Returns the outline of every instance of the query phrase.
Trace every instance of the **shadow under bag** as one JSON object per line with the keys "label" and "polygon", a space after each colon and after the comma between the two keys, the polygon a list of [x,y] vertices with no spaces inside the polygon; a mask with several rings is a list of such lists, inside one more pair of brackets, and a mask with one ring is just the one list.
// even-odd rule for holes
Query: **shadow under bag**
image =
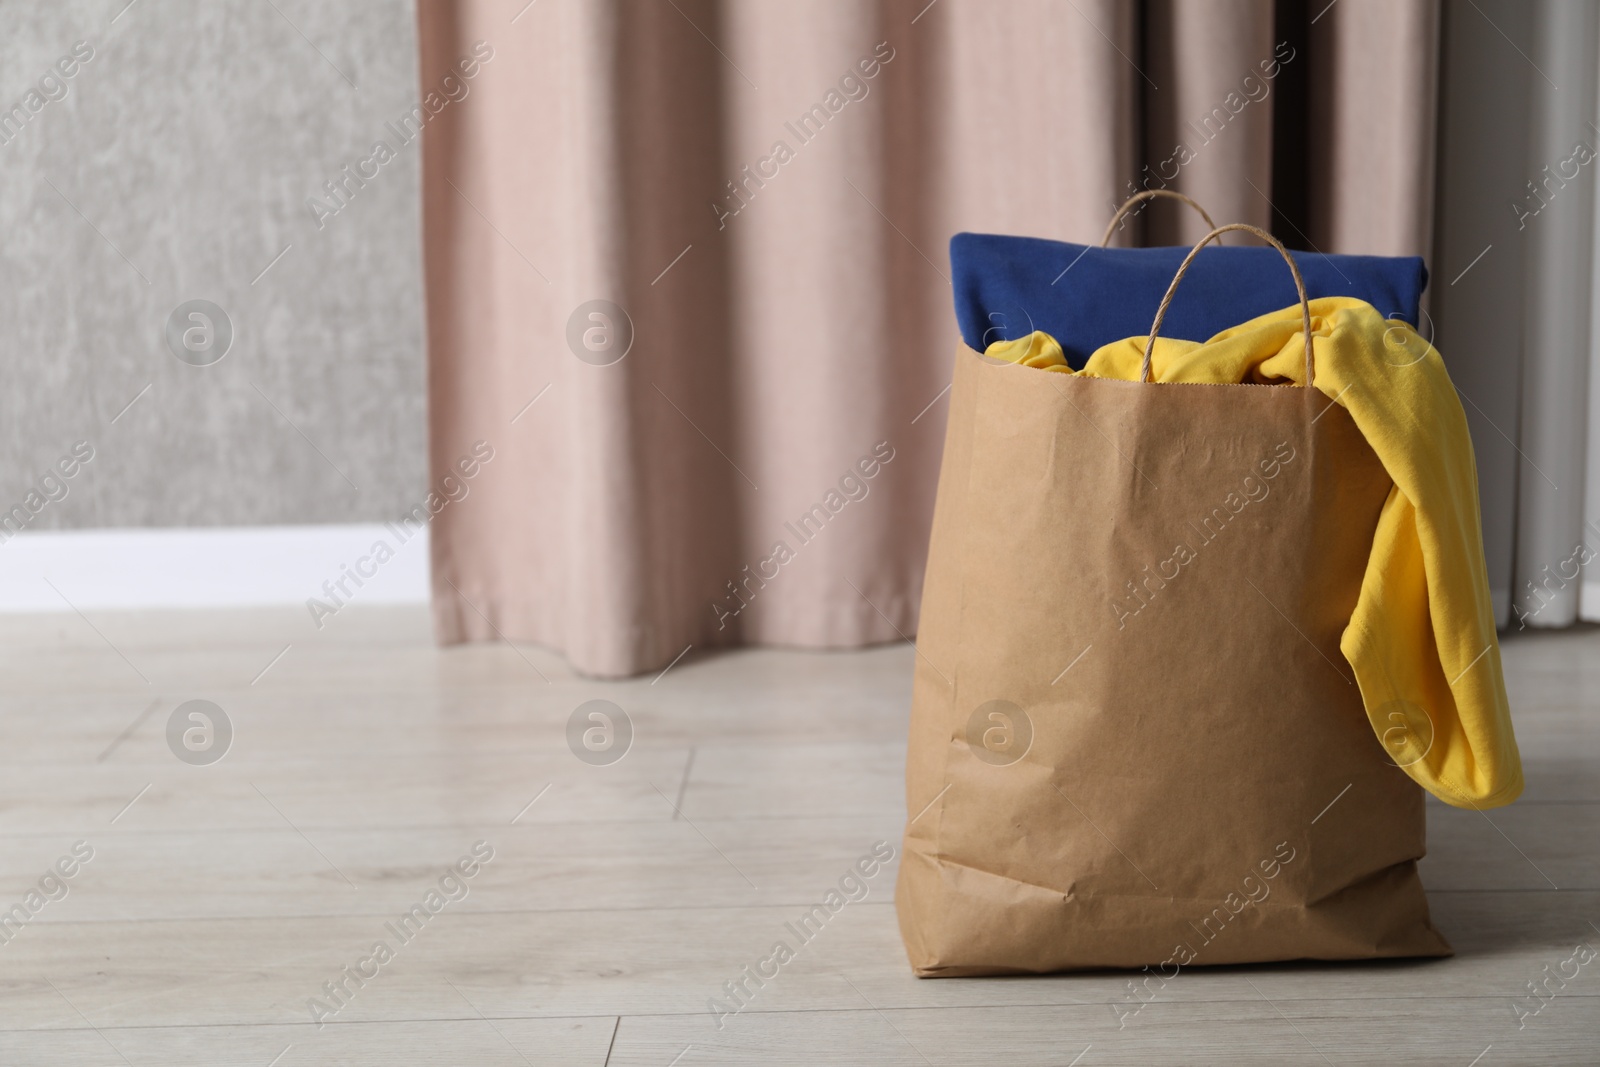
{"label": "shadow under bag", "polygon": [[[1149,966],[1168,979],[1186,966],[1262,961],[1450,955],[1450,947],[1432,925],[1415,863],[1424,853],[1424,795],[1376,739],[1339,642],[1359,595],[1380,512],[1393,484],[1347,411],[1311,387],[1154,383],[1147,373],[1162,302],[1140,382],[1051,374],[958,351],[919,629],[907,770],[908,821],[896,898],[902,935],[915,973],[930,977]],[[1310,318],[1299,273],[1289,259],[1305,319],[1307,382],[1314,381]]]}

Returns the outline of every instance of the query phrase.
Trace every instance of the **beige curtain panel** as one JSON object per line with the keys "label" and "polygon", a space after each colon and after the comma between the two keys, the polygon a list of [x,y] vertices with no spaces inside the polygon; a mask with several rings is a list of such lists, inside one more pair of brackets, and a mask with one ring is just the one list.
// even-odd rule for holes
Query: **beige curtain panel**
{"label": "beige curtain panel", "polygon": [[[946,242],[961,229],[1095,242],[1118,202],[1142,186],[1176,188],[1200,199],[1217,220],[1257,223],[1292,246],[1331,252],[1427,254],[1430,241],[1438,12],[1436,3],[1344,0],[1321,11],[1249,0],[1173,3],[840,0],[792,5],[745,0],[420,0],[419,30],[425,103],[424,196],[432,476],[444,502],[433,522],[434,615],[440,641],[509,640],[550,645],[588,675],[620,676],[663,667],[687,648],[737,644],[846,648],[914,635],[955,342]],[[1204,225],[1160,204],[1139,217],[1118,240],[1176,244],[1198,238]]]}

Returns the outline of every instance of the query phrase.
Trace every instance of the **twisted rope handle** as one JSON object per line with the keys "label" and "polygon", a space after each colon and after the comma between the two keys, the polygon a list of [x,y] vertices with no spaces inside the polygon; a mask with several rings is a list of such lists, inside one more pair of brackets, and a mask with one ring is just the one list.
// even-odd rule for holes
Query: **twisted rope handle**
{"label": "twisted rope handle", "polygon": [[1180,265],[1159,306],[1144,350],[1140,382],[1151,381],[1153,347],[1165,316],[1179,284],[1193,261],[1204,247],[1225,232],[1240,231],[1251,233],[1276,248],[1289,267],[1298,293],[1302,314],[1302,327],[1305,340],[1305,384],[1308,389],[1312,386],[1314,370],[1312,336],[1308,297],[1302,276],[1297,265],[1283,244],[1267,232],[1253,225],[1242,223],[1234,223],[1212,229],[1190,252]]}
{"label": "twisted rope handle", "polygon": [[1167,189],[1143,190],[1130,197],[1124,202],[1111,219],[1102,239],[1101,247],[1106,247],[1121,220],[1138,204],[1144,201],[1159,198],[1167,198],[1182,202],[1195,209],[1203,218],[1208,226],[1214,229],[1216,225],[1213,219],[1199,203],[1186,195]]}

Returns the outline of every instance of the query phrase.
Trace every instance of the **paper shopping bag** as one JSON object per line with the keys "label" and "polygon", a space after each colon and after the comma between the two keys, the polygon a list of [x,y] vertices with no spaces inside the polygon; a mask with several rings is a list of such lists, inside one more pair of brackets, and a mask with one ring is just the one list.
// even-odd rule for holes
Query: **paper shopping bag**
{"label": "paper shopping bag", "polygon": [[1449,955],[1450,948],[1431,924],[1415,863],[1424,854],[1424,792],[1383,753],[1338,642],[1358,595],[1390,479],[1346,411],[1309,387],[1134,382],[1054,374],[988,360],[963,346],[957,357],[918,636],[907,772],[908,819],[896,899],[903,939],[917,975],[953,976],[1146,966],[1167,978],[1189,966],[1255,961]]}

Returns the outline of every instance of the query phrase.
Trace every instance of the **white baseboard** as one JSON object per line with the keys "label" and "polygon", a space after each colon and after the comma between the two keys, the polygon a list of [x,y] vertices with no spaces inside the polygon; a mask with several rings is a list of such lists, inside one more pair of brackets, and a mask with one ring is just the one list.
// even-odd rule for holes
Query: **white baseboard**
{"label": "white baseboard", "polygon": [[[306,603],[308,598],[328,599],[323,583],[344,581],[344,601],[361,604],[427,603],[429,595],[428,529],[406,531],[395,524],[141,529],[21,532],[0,544],[0,612],[227,607]],[[394,555],[379,565],[372,557],[372,550],[381,540]],[[370,573],[358,588],[348,569],[357,566]]]}

